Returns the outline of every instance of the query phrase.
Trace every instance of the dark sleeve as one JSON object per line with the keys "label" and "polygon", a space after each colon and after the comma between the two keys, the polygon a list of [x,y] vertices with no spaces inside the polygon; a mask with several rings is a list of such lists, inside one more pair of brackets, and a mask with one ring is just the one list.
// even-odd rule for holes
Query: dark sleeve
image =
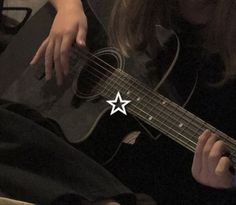
{"label": "dark sleeve", "polygon": [[229,189],[218,189],[205,186],[197,182],[193,179],[194,180],[194,184],[196,187],[198,191],[199,196],[207,203],[205,204],[213,204],[212,202],[214,202],[214,204],[220,205],[231,205],[236,204],[236,190],[235,188]]}
{"label": "dark sleeve", "polygon": [[[47,120],[37,112],[23,105],[7,102],[0,105],[0,168],[0,187],[4,187],[4,192],[13,197],[24,201],[35,202],[39,204],[52,204],[52,202],[64,201],[68,204],[77,204],[78,200],[74,203],[75,199],[83,198],[89,201],[96,201],[101,199],[112,198],[120,195],[126,201],[123,205],[133,204],[133,202],[128,203],[131,199],[135,198],[134,194],[116,178],[106,170],[90,158],[61,139],[55,133],[34,122],[37,121]],[[122,200],[120,197],[116,200]]]}
{"label": "dark sleeve", "polygon": [[57,122],[51,119],[45,117],[35,110],[25,105],[8,101],[6,100],[0,99],[0,108],[3,108],[7,110],[18,114],[26,118],[31,120],[41,126],[49,130],[58,136],[64,138],[64,134],[61,128],[57,123]]}

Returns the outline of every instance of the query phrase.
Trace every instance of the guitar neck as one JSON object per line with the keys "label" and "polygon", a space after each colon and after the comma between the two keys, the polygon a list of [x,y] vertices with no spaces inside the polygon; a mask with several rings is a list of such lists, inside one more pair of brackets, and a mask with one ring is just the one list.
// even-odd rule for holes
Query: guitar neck
{"label": "guitar neck", "polygon": [[117,70],[104,84],[101,84],[103,90],[102,94],[104,98],[110,99],[114,99],[118,91],[121,93],[122,98],[132,101],[127,107],[128,112],[133,115],[137,117],[146,123],[155,128],[189,150],[194,152],[198,139],[198,137],[202,134],[204,130],[208,129],[217,134],[218,138],[224,141],[226,145],[228,150],[232,155],[236,163],[236,141],[206,122],[202,120],[182,107],[166,98],[158,93],[148,88],[144,85],[132,77],[121,70]]}

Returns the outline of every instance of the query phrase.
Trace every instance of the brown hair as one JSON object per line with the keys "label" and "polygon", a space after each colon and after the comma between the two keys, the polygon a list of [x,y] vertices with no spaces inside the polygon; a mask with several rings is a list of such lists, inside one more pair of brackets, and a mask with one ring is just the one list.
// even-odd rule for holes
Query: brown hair
{"label": "brown hair", "polygon": [[[155,30],[155,24],[159,23],[166,27],[171,27],[171,15],[178,9],[177,0],[116,0],[112,13],[109,28],[109,36],[111,43],[117,47],[125,56],[129,55],[132,51],[145,48],[151,41],[154,37]],[[236,74],[236,0],[216,0],[215,3],[216,4],[212,20],[208,23],[205,35],[203,36],[204,40],[204,46],[211,52],[218,52],[225,64],[224,73],[221,83],[223,83],[232,78],[235,78]]]}

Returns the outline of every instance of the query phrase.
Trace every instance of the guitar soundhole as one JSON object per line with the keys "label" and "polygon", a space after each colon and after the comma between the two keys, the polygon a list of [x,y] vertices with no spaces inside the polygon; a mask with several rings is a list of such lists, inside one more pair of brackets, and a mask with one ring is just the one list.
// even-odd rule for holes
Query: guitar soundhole
{"label": "guitar soundhole", "polygon": [[105,53],[99,53],[89,58],[87,63],[83,68],[79,74],[78,78],[76,80],[76,89],[75,91],[77,96],[81,98],[94,98],[99,96],[99,95],[103,90],[104,84],[105,82],[120,65],[119,58],[115,55],[107,52]]}

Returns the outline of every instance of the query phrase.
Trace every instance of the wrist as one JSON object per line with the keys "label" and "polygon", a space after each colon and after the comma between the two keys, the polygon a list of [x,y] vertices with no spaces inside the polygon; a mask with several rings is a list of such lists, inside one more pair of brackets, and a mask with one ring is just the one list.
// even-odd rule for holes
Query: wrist
{"label": "wrist", "polygon": [[57,11],[73,10],[81,9],[82,5],[82,4],[81,0],[65,0],[67,1],[63,0],[50,0],[50,1],[53,5]]}

